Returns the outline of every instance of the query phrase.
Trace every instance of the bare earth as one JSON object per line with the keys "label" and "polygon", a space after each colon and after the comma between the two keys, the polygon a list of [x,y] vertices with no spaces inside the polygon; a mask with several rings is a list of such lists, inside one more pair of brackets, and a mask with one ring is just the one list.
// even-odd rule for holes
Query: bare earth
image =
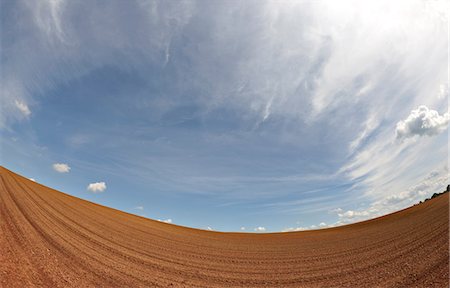
{"label": "bare earth", "polygon": [[304,232],[260,234],[210,232],[171,225],[132,215],[76,198],[40,185],[0,167],[0,287],[247,287],[449,287],[449,199],[447,194],[408,209],[373,220],[336,228]]}

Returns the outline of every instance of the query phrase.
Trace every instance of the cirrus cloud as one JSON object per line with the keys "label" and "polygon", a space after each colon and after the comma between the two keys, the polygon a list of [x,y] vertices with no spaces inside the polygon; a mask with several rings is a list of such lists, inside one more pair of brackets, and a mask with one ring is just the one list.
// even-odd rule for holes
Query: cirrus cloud
{"label": "cirrus cloud", "polygon": [[[356,204],[362,201],[376,201],[387,194],[403,191],[410,181],[432,169],[447,156],[447,151],[432,149],[445,146],[441,136],[406,149],[406,145],[391,145],[395,124],[421,103],[442,112],[447,93],[448,54],[446,2],[414,0],[406,2],[378,1],[300,1],[291,3],[248,1],[238,4],[224,1],[209,5],[204,2],[139,1],[130,3],[112,0],[106,12],[98,2],[44,1],[8,1],[2,22],[12,37],[5,37],[1,79],[0,129],[9,128],[10,124],[32,117],[35,123],[30,127],[41,141],[27,144],[45,146],[51,151],[59,150],[66,158],[93,155],[80,167],[93,166],[126,176],[124,181],[137,192],[136,181],[127,175],[138,175],[152,190],[176,193],[206,193],[238,203],[252,199],[298,203],[313,201],[320,207],[347,207],[342,217],[355,221],[366,214]],[[58,122],[62,143],[45,134],[52,122]],[[112,114],[124,120],[120,126],[106,124]],[[7,154],[26,149],[1,144]],[[191,197],[177,205],[194,205]],[[253,230],[257,223],[247,223],[247,231]],[[299,191],[299,187],[313,191],[310,195]],[[125,165],[110,166],[108,159]],[[106,145],[90,145],[100,139]],[[212,205],[203,205],[206,214]],[[75,21],[81,17],[93,21]],[[347,202],[356,202],[354,206],[345,206]],[[323,191],[324,186],[337,188]],[[90,91],[103,97],[92,97]],[[81,103],[77,108],[68,103]]]}
{"label": "cirrus cloud", "polygon": [[106,183],[104,182],[98,182],[94,183],[90,183],[86,189],[94,193],[100,193],[105,191],[106,189]]}

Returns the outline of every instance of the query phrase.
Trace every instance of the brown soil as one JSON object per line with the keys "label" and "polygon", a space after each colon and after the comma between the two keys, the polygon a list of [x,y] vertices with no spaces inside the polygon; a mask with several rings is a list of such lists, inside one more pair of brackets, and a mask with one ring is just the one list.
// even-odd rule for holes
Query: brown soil
{"label": "brown soil", "polygon": [[182,227],[142,218],[73,197],[28,180],[0,166],[0,287],[249,287],[449,287],[449,218],[448,193],[419,205],[376,219],[342,227],[304,232],[257,234],[212,232]]}

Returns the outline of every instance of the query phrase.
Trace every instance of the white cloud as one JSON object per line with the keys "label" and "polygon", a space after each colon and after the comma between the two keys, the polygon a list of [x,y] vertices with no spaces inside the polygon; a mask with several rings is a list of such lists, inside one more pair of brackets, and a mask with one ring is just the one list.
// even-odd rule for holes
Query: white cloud
{"label": "white cloud", "polygon": [[206,229],[210,231],[214,231],[213,230],[212,228],[208,226]]}
{"label": "white cloud", "polygon": [[348,224],[373,218],[387,214],[413,205],[435,193],[444,191],[448,182],[448,168],[444,167],[443,169],[432,171],[424,178],[416,184],[401,192],[394,194],[388,195],[383,198],[372,203],[368,207],[355,210],[344,210],[340,208],[335,209],[329,212],[336,213],[340,219],[333,225],[339,225]]}
{"label": "white cloud", "polygon": [[240,229],[241,231],[245,231],[246,229],[246,227],[241,227]]}
{"label": "white cloud", "polygon": [[449,92],[448,85],[446,84],[441,84],[439,87],[438,95],[438,99],[444,99],[448,96]]}
{"label": "white cloud", "polygon": [[321,229],[334,226],[334,224],[329,225],[324,222],[322,222],[318,225],[314,225],[302,227],[303,226],[297,227],[291,227],[283,229],[281,232],[289,232],[302,231],[318,229]]}
{"label": "white cloud", "polygon": [[162,219],[157,219],[157,221],[171,224],[172,223],[172,219],[168,218],[170,219],[160,220]]}
{"label": "white cloud", "polygon": [[347,224],[350,223],[365,220],[379,215],[379,210],[376,206],[378,205],[374,205],[364,210],[348,210],[337,214],[339,218],[339,223]]}
{"label": "white cloud", "polygon": [[97,182],[95,183],[90,183],[87,188],[87,190],[92,191],[90,192],[97,193],[104,192],[106,190],[106,186],[105,182]]}
{"label": "white cloud", "polygon": [[449,180],[448,171],[448,167],[444,167],[443,169],[430,172],[424,179],[418,183],[410,187],[406,190],[397,194],[390,195],[383,200],[383,205],[398,208],[406,205],[410,205],[424,199],[434,193],[438,192],[442,192],[445,188]]}
{"label": "white cloud", "polygon": [[[303,231],[319,229],[329,228],[351,223],[357,221],[352,218],[358,214],[361,214],[361,212],[353,211],[344,211],[346,212],[344,214],[348,217],[350,217],[344,220],[343,221],[344,216],[340,217],[339,221],[335,222],[336,223],[328,224],[324,222],[319,223],[321,224],[302,227],[291,227],[281,230],[281,232],[288,232]],[[331,211],[329,212],[335,213],[340,215],[342,214],[339,213],[344,212],[342,209],[338,208]],[[358,220],[360,219],[359,217]]]}
{"label": "white cloud", "polygon": [[65,41],[64,40],[64,33],[62,30],[61,12],[62,8],[66,1],[62,0],[53,0],[49,1],[42,1],[36,4],[36,11],[33,12],[36,13],[36,17],[34,19],[39,27],[49,38],[49,40],[53,40],[52,38],[54,37],[58,38],[54,40]]}
{"label": "white cloud", "polygon": [[138,206],[134,208],[134,209],[142,211],[144,210],[144,207],[142,206]]}
{"label": "white cloud", "polygon": [[281,231],[282,232],[289,232],[302,231],[307,230],[310,228],[308,227],[288,227],[290,228],[286,228]]}
{"label": "white cloud", "polygon": [[396,132],[397,138],[401,139],[413,137],[417,135],[420,136],[433,136],[438,134],[444,131],[447,127],[450,120],[450,115],[448,112],[441,115],[436,111],[431,109],[424,105],[420,105],[417,109],[411,111],[411,114],[404,120],[398,122],[396,128]]}
{"label": "white cloud", "polygon": [[34,182],[35,182],[37,181],[33,178],[30,178],[28,179]]}
{"label": "white cloud", "polygon": [[53,169],[58,172],[61,173],[68,173],[70,170],[71,169],[69,165],[68,164],[60,163],[56,163],[52,165]]}
{"label": "white cloud", "polygon": [[265,232],[266,230],[266,228],[264,227],[259,226],[261,227],[256,227],[254,230],[258,232]]}
{"label": "white cloud", "polygon": [[[18,78],[5,79],[8,86],[19,85],[18,93],[30,97],[35,90],[45,90],[106,65],[122,67],[125,62],[130,67],[141,65],[143,61],[152,60],[162,66],[167,66],[173,43],[180,37],[190,37],[184,26],[199,18],[206,22],[193,24],[206,26],[204,33],[211,36],[201,50],[188,51],[189,45],[184,48],[193,61],[205,61],[192,70],[194,78],[216,80],[216,90],[210,92],[212,102],[221,101],[221,95],[235,96],[237,106],[252,105],[263,120],[273,114],[277,115],[285,113],[298,116],[300,107],[312,107],[315,114],[322,112],[337,102],[355,101],[361,97],[371,97],[369,92],[378,85],[369,81],[363,84],[353,96],[347,89],[366,75],[378,75],[394,64],[410,73],[419,73],[418,69],[405,69],[410,65],[421,66],[422,54],[439,51],[447,43],[442,34],[446,26],[441,24],[443,20],[433,15],[440,13],[441,7],[427,7],[420,1],[399,2],[394,4],[389,1],[372,1],[368,3],[355,1],[341,1],[336,4],[318,1],[312,3],[294,2],[287,5],[269,0],[257,8],[251,2],[233,6],[223,1],[223,11],[229,12],[216,15],[208,9],[189,1],[173,4],[139,1],[134,5],[123,7],[120,3],[112,4],[107,13],[93,3],[76,3],[60,1],[26,2],[24,9],[17,9],[27,21],[19,25],[14,25],[13,18],[7,22],[16,36],[13,40],[15,49],[8,49],[6,71]],[[217,79],[208,60],[212,58],[225,64],[227,70],[233,69],[235,77]],[[87,15],[97,23],[95,29],[85,29],[89,24],[73,21],[79,15]],[[252,11],[254,16],[243,20],[234,11]],[[241,24],[238,29],[229,29],[229,23]],[[225,44],[234,41],[236,48],[231,50]],[[435,43],[433,52],[428,49],[429,43]],[[223,85],[232,89],[220,91]],[[112,26],[115,33],[106,33]],[[160,31],[150,36],[148,31]],[[260,47],[257,51],[248,47]],[[111,24],[110,18],[118,20]],[[235,61],[227,59],[230,54]],[[383,23],[378,22],[383,15]],[[272,55],[278,55],[277,59],[273,59]],[[428,60],[434,60],[432,54]],[[46,65],[50,62],[56,65]]]}
{"label": "white cloud", "polygon": [[[36,91],[47,91],[64,82],[78,77],[105,65],[116,65],[120,67],[125,63],[137,64],[146,61],[160,62],[168,61],[167,56],[160,53],[169,49],[171,38],[189,22],[195,3],[188,1],[170,4],[157,1],[137,1],[131,5],[118,2],[111,5],[109,13],[105,13],[100,5],[93,3],[76,3],[64,0],[46,0],[42,1],[18,1],[5,7],[7,16],[2,24],[14,35],[2,43],[6,61],[2,62],[1,89],[0,106],[2,110],[0,117],[0,128],[7,127],[7,124],[22,119],[16,115],[18,108],[24,113],[30,111],[22,100],[20,107],[16,107],[13,99],[25,99],[35,102]],[[79,15],[86,15],[97,22],[94,29],[86,29],[90,24],[71,20]],[[109,30],[113,26],[114,33],[104,33]],[[15,21],[15,17],[22,19],[20,24]],[[124,57],[112,56],[117,53]],[[136,33],[129,33],[131,28]],[[136,58],[136,54],[144,55]],[[87,63],[86,59],[94,59]]]}
{"label": "white cloud", "polygon": [[26,117],[27,117],[32,114],[28,106],[25,102],[19,100],[15,100],[15,102],[14,102],[17,109]]}
{"label": "white cloud", "polygon": [[[99,6],[67,1],[16,1],[20,6],[24,2],[26,7],[12,7],[24,21],[16,26],[15,15],[5,19],[7,29],[12,31],[12,43],[6,42],[4,72],[2,78],[2,95],[7,95],[9,117],[0,115],[0,122],[23,118],[14,105],[14,99],[26,99],[31,106],[39,99],[35,97],[85,76],[101,67],[127,68],[133,73],[141,67],[168,65],[179,72],[189,72],[194,87],[204,88],[200,82],[215,83],[212,89],[205,87],[205,99],[193,99],[192,103],[205,103],[209,107],[217,104],[234,105],[243,109],[253,106],[257,119],[301,119],[295,129],[307,129],[303,123],[310,119],[316,120],[322,116],[324,122],[337,123],[329,130],[321,122],[319,128],[310,122],[311,131],[320,131],[332,145],[330,150],[339,151],[340,145],[332,141],[335,134],[340,141],[347,141],[354,156],[349,164],[349,182],[368,179],[356,193],[372,191],[376,194],[391,193],[381,185],[388,183],[392,192],[403,185],[411,167],[432,167],[435,163],[421,164],[419,158],[399,165],[398,156],[403,152],[384,143],[392,140],[393,128],[399,119],[397,115],[408,115],[410,108],[423,103],[440,111],[443,107],[427,98],[432,96],[436,101],[436,92],[427,93],[446,81],[447,75],[447,16],[441,20],[426,8],[437,1],[410,1],[406,2],[378,1],[344,1],[337,3],[320,2],[306,3],[302,1],[289,3],[266,2],[257,9],[251,4],[231,5],[215,10],[228,12],[216,14],[190,2],[183,6],[143,1],[137,2],[140,7],[111,5],[106,14]],[[202,45],[183,45],[178,51],[175,43],[200,43],[194,35],[209,35]],[[91,24],[77,21],[80,14],[96,20],[95,29],[85,29]],[[182,63],[197,63],[187,71],[176,66],[176,59],[189,58]],[[302,138],[293,140],[298,143],[320,142],[302,132]],[[386,140],[378,134],[383,125],[390,126]],[[333,163],[340,163],[340,155],[327,155]],[[425,147],[413,154],[423,155],[432,150]],[[230,28],[229,23],[235,23],[238,29]],[[84,143],[82,139],[76,139],[75,144]],[[203,33],[198,33],[195,27],[201,27]],[[251,15],[245,19],[239,15]],[[287,126],[288,136],[292,135]],[[359,128],[352,125],[361,124]]]}

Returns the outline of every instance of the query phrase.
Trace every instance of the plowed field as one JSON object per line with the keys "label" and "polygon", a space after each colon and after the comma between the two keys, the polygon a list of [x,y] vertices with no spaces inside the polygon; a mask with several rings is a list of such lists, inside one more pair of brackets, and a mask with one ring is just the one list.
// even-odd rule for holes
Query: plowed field
{"label": "plowed field", "polygon": [[449,287],[449,198],[446,194],[421,204],[377,219],[335,228],[303,232],[256,234],[248,233],[223,233],[187,228],[146,219],[79,199],[38,184],[0,167],[0,287],[229,287]]}

